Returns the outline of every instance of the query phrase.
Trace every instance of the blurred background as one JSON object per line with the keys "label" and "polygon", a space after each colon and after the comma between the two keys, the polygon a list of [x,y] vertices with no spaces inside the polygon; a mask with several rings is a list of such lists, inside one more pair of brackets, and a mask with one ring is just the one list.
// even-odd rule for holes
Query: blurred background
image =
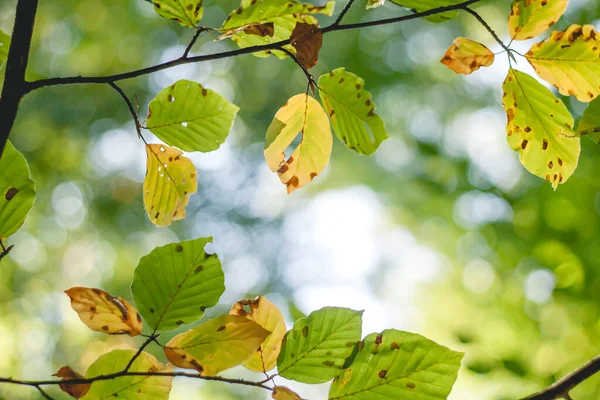
{"label": "blurred background", "polygon": [[[130,98],[137,94],[143,116],[151,99],[163,88],[182,78],[199,81],[241,107],[228,142],[215,152],[189,154],[199,171],[199,189],[187,209],[188,218],[167,228],[155,228],[145,216],[141,198],[146,155],[127,109],[116,92],[106,85],[77,85],[41,89],[24,98],[10,140],[27,156],[37,188],[37,200],[23,228],[8,241],[16,247],[0,264],[0,376],[45,380],[65,364],[83,373],[99,355],[116,348],[138,347],[143,339],[104,335],[88,330],[71,309],[63,290],[76,285],[101,288],[131,300],[130,282],[139,258],[161,244],[203,236],[214,236],[214,250],[220,255],[226,274],[226,292],[208,316],[224,313],[238,299],[264,294],[282,309],[290,326],[298,316],[329,304],[365,310],[363,335],[389,327],[421,333],[449,347],[467,352],[451,400],[512,400],[542,388],[600,352],[600,181],[595,165],[600,148],[584,139],[578,170],[555,192],[548,183],[526,172],[506,142],[500,87],[508,68],[505,54],[498,56],[495,64],[468,77],[457,76],[438,61],[458,35],[478,40],[497,52],[501,49],[475,19],[465,14],[443,25],[420,21],[326,34],[319,63],[311,71],[316,77],[340,66],[364,78],[391,136],[371,158],[355,154],[335,139],[330,166],[312,184],[289,195],[263,159],[264,133],[274,114],[291,96],[306,90],[305,76],[291,60],[261,59],[250,55],[176,68],[120,83]],[[146,0],[57,0],[40,2],[27,78],[119,73],[175,58],[182,53],[194,32],[158,16]],[[175,378],[171,399],[267,399],[267,393],[244,388]],[[572,0],[557,30],[574,23],[593,23],[600,29],[600,3],[594,0]],[[506,23],[510,0],[484,0],[475,8],[507,43]],[[381,19],[406,12],[390,2],[380,9],[365,11],[365,0],[357,0],[345,22]],[[217,27],[238,4],[235,0],[207,0],[203,25]],[[574,400],[600,399],[600,377],[587,381],[572,392]],[[191,54],[204,54],[233,48],[233,42],[215,42],[204,33]],[[293,384],[277,378],[309,400],[325,399],[328,387]],[[0,385],[0,399],[38,399],[34,389]],[[17,0],[1,0],[0,29],[11,32]],[[577,119],[586,107],[574,99],[563,98]],[[257,379],[253,374],[237,367],[224,375]],[[523,53],[534,42],[514,44]],[[165,342],[189,325],[160,338]],[[516,68],[532,71],[522,58]],[[65,398],[55,387],[48,392],[60,399]],[[345,3],[337,0],[336,14]],[[158,347],[149,350],[162,358]]]}

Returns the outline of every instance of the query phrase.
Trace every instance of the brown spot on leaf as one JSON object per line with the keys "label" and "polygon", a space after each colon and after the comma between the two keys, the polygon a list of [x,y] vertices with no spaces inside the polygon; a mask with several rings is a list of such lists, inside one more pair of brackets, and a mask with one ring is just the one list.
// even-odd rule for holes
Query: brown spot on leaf
{"label": "brown spot on leaf", "polygon": [[183,252],[183,247],[181,245],[177,245],[176,248],[176,252]]}
{"label": "brown spot on leaf", "polygon": [[390,350],[395,350],[399,349],[400,346],[399,345],[397,342],[392,342],[390,348],[392,349]]}
{"label": "brown spot on leaf", "polygon": [[380,370],[378,374],[379,378],[383,379],[383,377],[384,379],[387,373],[387,370]]}
{"label": "brown spot on leaf", "polygon": [[333,361],[326,360],[328,361],[323,361],[322,364],[326,366],[331,367],[335,366],[335,362]]}
{"label": "brown spot on leaf", "polygon": [[375,343],[376,345],[380,345],[382,342],[382,333],[380,333],[376,336]]}
{"label": "brown spot on leaf", "polygon": [[14,197],[19,191],[19,189],[12,187],[13,188],[9,188],[5,195],[5,199],[8,201],[12,200]]}
{"label": "brown spot on leaf", "polygon": [[[547,139],[543,139],[543,143],[542,148],[543,150],[547,150],[548,146],[548,142]],[[559,163],[560,165],[560,162]]]}
{"label": "brown spot on leaf", "polygon": [[308,330],[309,330],[308,326],[304,326],[302,330],[302,335],[305,337],[309,336],[308,335]]}
{"label": "brown spot on leaf", "polygon": [[413,389],[417,386],[414,383],[410,382],[409,381],[406,385],[406,387],[408,387],[409,389]]}
{"label": "brown spot on leaf", "polygon": [[525,150],[527,146],[528,142],[528,140],[523,140],[521,144],[522,151],[523,150]]}
{"label": "brown spot on leaf", "polygon": [[218,326],[217,332],[220,332],[226,329],[226,326],[224,325],[219,327]]}

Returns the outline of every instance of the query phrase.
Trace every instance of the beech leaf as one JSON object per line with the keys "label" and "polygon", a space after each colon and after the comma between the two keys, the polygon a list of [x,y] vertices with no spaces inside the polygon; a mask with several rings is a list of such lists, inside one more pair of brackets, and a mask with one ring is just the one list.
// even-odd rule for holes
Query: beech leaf
{"label": "beech leaf", "polygon": [[68,366],[63,366],[52,376],[60,377],[64,383],[59,383],[59,388],[63,391],[67,393],[74,398],[78,399],[84,396],[89,390],[91,386],[91,383],[81,383],[77,384],[73,383],[68,383],[69,380],[78,379],[82,379],[86,378],[73,370]]}
{"label": "beech leaf", "polygon": [[512,3],[508,23],[509,32],[513,40],[525,40],[536,36],[542,33],[557,22],[566,10],[568,4],[568,0],[513,0]]}
{"label": "beech leaf", "polygon": [[176,22],[185,27],[196,28],[198,23],[202,19],[204,8],[204,0],[152,0],[156,12],[163,17]]}
{"label": "beech leaf", "polygon": [[580,136],[589,135],[590,138],[598,144],[600,141],[600,98],[596,98],[594,101],[590,102],[578,124],[577,131]]}
{"label": "beech leaf", "polygon": [[302,23],[297,23],[292,33],[290,38],[292,46],[296,49],[296,57],[299,63],[308,69],[312,68],[317,63],[320,50],[322,46],[323,34],[317,25]]}
{"label": "beech leaf", "polygon": [[463,37],[458,37],[449,48],[440,62],[458,74],[468,75],[482,67],[486,67],[492,65],[495,57],[492,51],[482,44]]}

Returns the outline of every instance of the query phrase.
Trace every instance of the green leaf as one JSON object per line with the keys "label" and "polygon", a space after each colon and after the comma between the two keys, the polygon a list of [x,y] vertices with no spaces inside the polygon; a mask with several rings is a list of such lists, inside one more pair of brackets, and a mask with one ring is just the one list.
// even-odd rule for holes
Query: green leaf
{"label": "green leaf", "polygon": [[338,68],[327,74],[321,76],[318,83],[320,97],[330,119],[337,137],[349,148],[361,154],[369,155],[376,151],[380,144],[388,138],[383,121],[380,116],[375,113],[375,105],[372,101],[372,95],[364,89],[364,80],[342,68]]}
{"label": "green leaf", "polygon": [[152,0],[156,12],[161,16],[167,19],[175,21],[185,27],[196,28],[199,22],[202,18],[204,9],[203,0]]}
{"label": "green leaf", "polygon": [[228,369],[240,364],[253,355],[264,340],[271,333],[255,322],[238,315],[223,315],[206,322],[186,332],[176,336],[165,346],[164,350],[167,357],[171,363],[178,367],[194,369],[204,376],[213,376],[224,370]]}
{"label": "green leaf", "polygon": [[[167,400],[171,389],[172,376],[126,376],[107,380],[101,380],[93,382],[90,389],[82,399],[87,400],[101,400],[111,398],[122,400]],[[87,378],[120,372],[125,368],[136,352],[135,350],[114,350],[99,357],[88,369],[86,373]],[[130,367],[129,371],[142,373],[155,372],[171,373],[173,370],[172,366],[162,364],[152,355],[142,352]]]}
{"label": "green leaf", "polygon": [[367,3],[366,9],[371,9],[380,7],[384,5],[385,4],[385,0],[368,0]]}
{"label": "green leaf", "polygon": [[0,67],[1,69],[7,59],[11,40],[11,37],[1,30],[0,31]]}
{"label": "green leaf", "polygon": [[407,400],[445,400],[450,393],[456,379],[463,355],[438,344],[420,335],[391,329],[368,335],[359,345],[359,351],[350,366],[332,382],[329,394],[329,400],[339,399],[372,400],[388,399]]}
{"label": "green leaf", "polygon": [[589,102],[600,95],[600,33],[596,32],[592,25],[573,25],[564,31],[553,31],[548,39],[533,46],[525,56],[534,68],[537,74],[545,80],[558,88],[561,94],[576,96],[579,101]]}
{"label": "green leaf", "polygon": [[174,329],[183,324],[193,322],[203,316],[205,309],[215,306],[224,290],[224,276],[219,259],[216,254],[208,255],[204,249],[206,244],[212,242],[212,238],[201,238],[170,244],[156,248],[147,255],[141,258],[139,264],[135,270],[132,285],[132,293],[139,312],[153,329],[167,330]]}
{"label": "green leaf", "polygon": [[195,151],[208,152],[218,149],[227,137],[231,128],[236,114],[239,108],[229,102],[217,93],[204,87],[199,83],[187,80],[179,80],[172,85],[162,90],[149,104],[149,114],[146,126],[159,138],[170,146],[175,146],[185,151]]}
{"label": "green leaf", "polygon": [[[315,6],[309,3],[303,3],[293,0],[243,0],[240,7],[229,15],[221,27],[221,32],[237,32],[230,37],[242,48],[270,44],[289,39],[293,30],[298,22],[317,25],[317,20],[310,14],[323,14],[331,17],[336,2],[330,1],[323,6]],[[259,24],[273,24],[275,33],[271,36],[262,36],[245,32],[240,28]],[[259,52],[253,54],[260,57],[266,57],[272,53],[281,58],[287,57],[286,53],[279,51]],[[291,46],[284,46],[294,54],[296,50]]]}
{"label": "green leaf", "polygon": [[563,103],[549,90],[532,77],[522,72],[511,69],[503,85],[504,94],[503,103],[508,118],[507,129],[508,141],[512,149],[519,152],[521,162],[528,171],[549,181],[555,189],[572,175],[577,166],[580,150],[580,141],[573,129],[574,120]]}
{"label": "green leaf", "polygon": [[577,133],[582,136],[585,135],[589,135],[590,138],[597,143],[600,143],[600,98],[597,98],[589,104],[584,113],[578,124]]}
{"label": "green leaf", "polygon": [[8,140],[0,162],[0,240],[6,239],[20,228],[23,224],[29,211],[32,207],[35,197],[35,192],[34,183],[30,178],[30,170],[24,157]]}
{"label": "green leaf", "polygon": [[[325,167],[329,161],[332,149],[332,136],[327,115],[319,103],[313,98],[306,94],[298,94],[289,99],[287,103],[278,110],[267,131],[264,154],[269,167],[273,172],[277,172],[282,183],[286,185],[288,194],[297,189],[311,182]],[[289,157],[285,161],[285,151],[301,132],[302,140]]]}
{"label": "green leaf", "polygon": [[509,17],[508,24],[509,32],[512,38],[516,40],[525,40],[536,36],[542,33],[557,22],[566,10],[568,4],[568,0],[513,0]]}
{"label": "green leaf", "polygon": [[345,360],[351,355],[354,348],[361,336],[362,312],[344,308],[326,307],[311,313],[306,319],[298,320],[284,338],[280,354],[277,362],[279,374],[284,378],[311,384],[327,382],[339,374],[343,367]]}
{"label": "green leaf", "polygon": [[[422,12],[441,7],[455,5],[464,2],[464,0],[390,0],[399,5],[412,10],[414,12]],[[444,22],[454,18],[458,15],[456,10],[425,17],[424,19],[431,22]]]}
{"label": "green leaf", "polygon": [[143,184],[143,194],[144,205],[149,218],[153,223],[159,226],[169,226],[173,220],[179,220],[185,217],[185,208],[189,202],[189,196],[197,191],[197,176],[196,169],[191,160],[183,156],[181,150],[158,144],[150,144],[146,146],[147,159],[146,174]]}

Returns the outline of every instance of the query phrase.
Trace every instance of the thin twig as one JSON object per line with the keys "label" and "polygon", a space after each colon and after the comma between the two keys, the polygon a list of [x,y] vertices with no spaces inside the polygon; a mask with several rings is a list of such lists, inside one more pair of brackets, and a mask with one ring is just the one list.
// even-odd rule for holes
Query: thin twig
{"label": "thin twig", "polygon": [[188,57],[189,53],[199,37],[201,33],[207,30],[207,28],[201,27],[196,30],[196,31],[190,42],[186,48],[182,56],[182,58],[186,59]]}
{"label": "thin twig", "polygon": [[475,11],[468,7],[465,7],[464,10],[468,13],[475,17],[478,21],[490,34],[501,47],[507,52],[508,56],[514,60],[514,56],[512,54],[512,50],[500,39],[496,33],[484,19]]}
{"label": "thin twig", "polygon": [[49,400],[53,400],[55,399],[48,394],[39,386],[35,386],[36,388],[45,399]]}
{"label": "thin twig", "polygon": [[570,399],[570,395],[569,392],[576,386],[600,371],[600,356],[597,356],[579,368],[562,378],[546,389],[524,398],[521,400],[545,400]]}
{"label": "thin twig", "polygon": [[[314,94],[314,88],[316,85],[314,78],[310,73],[306,67],[300,63],[296,56],[290,51],[283,47],[279,49],[286,53],[301,69],[305,75],[308,81],[308,86],[313,92]],[[307,89],[307,94],[308,92],[308,87]]]}
{"label": "thin twig", "polygon": [[5,247],[1,239],[0,240],[0,261],[6,256],[7,256],[14,247],[14,245],[11,245],[7,247]]}
{"label": "thin twig", "polygon": [[337,26],[339,25],[346,14],[350,9],[352,5],[354,2],[354,0],[348,0],[344,7],[338,16],[338,17],[334,23],[333,22],[332,26]]}
{"label": "thin twig", "polygon": [[155,329],[146,340],[140,347],[123,370],[124,372],[128,372],[131,367],[135,361],[141,354],[146,347],[151,343],[157,339],[160,335],[156,335],[156,329]]}
{"label": "thin twig", "polygon": [[109,85],[118,92],[127,105],[129,111],[133,118],[138,136],[141,139],[147,144],[144,139],[141,133],[141,125],[139,121],[139,117],[134,108],[131,102],[122,89],[118,85],[113,82],[108,82]]}

